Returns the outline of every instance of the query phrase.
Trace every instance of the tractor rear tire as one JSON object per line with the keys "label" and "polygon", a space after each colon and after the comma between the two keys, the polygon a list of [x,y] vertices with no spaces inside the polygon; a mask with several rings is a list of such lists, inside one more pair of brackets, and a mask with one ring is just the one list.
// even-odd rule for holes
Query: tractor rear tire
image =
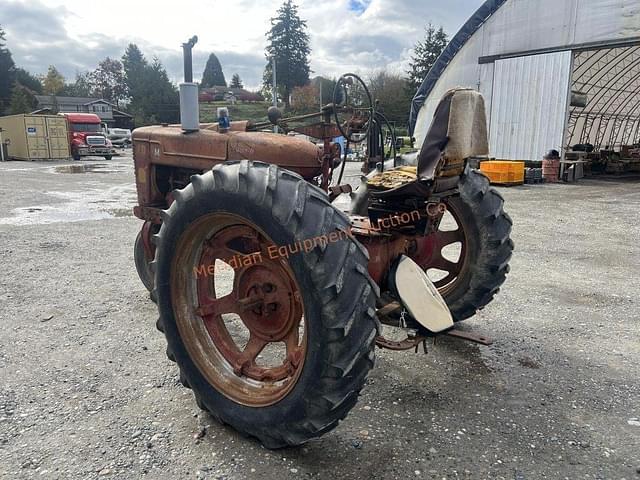
{"label": "tractor rear tire", "polygon": [[478,170],[467,168],[460,181],[459,188],[460,195],[449,200],[464,226],[468,259],[467,265],[449,288],[444,287],[441,291],[455,321],[465,320],[490,303],[506,279],[514,245],[510,237],[513,221],[503,209],[504,199],[496,189],[490,186],[489,179]]}
{"label": "tractor rear tire", "polygon": [[[157,248],[155,282],[160,317],[158,327],[167,336],[167,356],[178,364],[182,383],[193,390],[197,404],[220,421],[247,435],[257,437],[268,449],[299,445],[336,427],[355,404],[374,361],[375,338],[381,330],[374,311],[379,289],[367,273],[368,255],[366,249],[351,236],[344,235],[339,241],[319,242],[312,248],[274,260],[265,256],[262,264],[234,270],[234,289],[227,297],[241,291],[273,291],[269,283],[252,284],[249,290],[239,286],[255,272],[270,267],[279,272],[290,272],[290,283],[273,279],[276,285],[294,287],[287,297],[297,299],[291,308],[265,302],[264,307],[241,307],[257,297],[244,296],[229,308],[244,309],[238,314],[251,334],[248,345],[256,329],[265,328],[265,323],[252,324],[241,315],[267,315],[266,323],[278,323],[282,313],[265,314],[267,305],[305,322],[300,351],[302,362],[292,364],[297,376],[284,380],[286,388],[277,385],[270,376],[255,380],[251,373],[258,368],[256,357],[239,356],[254,359],[240,365],[224,356],[231,346],[220,348],[217,342],[228,341],[211,335],[211,325],[225,325],[221,297],[210,299],[213,281],[205,288],[207,305],[218,305],[205,314],[200,280],[193,274],[198,267],[212,266],[213,250],[234,251],[253,240],[259,245],[290,246],[307,239],[318,239],[351,227],[348,218],[329,203],[326,194],[292,172],[260,162],[241,161],[224,163],[201,175],[194,175],[189,186],[174,192],[175,202],[163,214],[162,228],[155,238]],[[252,231],[253,235],[225,234],[232,231]],[[255,276],[268,283],[270,276],[263,273]],[[255,246],[241,248],[252,252]],[[269,392],[281,392],[272,397]]]}

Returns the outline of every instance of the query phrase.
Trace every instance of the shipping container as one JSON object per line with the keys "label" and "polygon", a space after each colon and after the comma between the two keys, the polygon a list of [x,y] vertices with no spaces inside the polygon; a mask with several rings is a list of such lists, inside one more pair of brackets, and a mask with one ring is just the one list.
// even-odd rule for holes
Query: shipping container
{"label": "shipping container", "polygon": [[66,159],[70,157],[68,132],[66,118],[55,115],[40,115],[22,114],[3,117],[0,117],[0,127],[2,131],[2,140],[7,146],[9,158],[16,160],[35,160]]}

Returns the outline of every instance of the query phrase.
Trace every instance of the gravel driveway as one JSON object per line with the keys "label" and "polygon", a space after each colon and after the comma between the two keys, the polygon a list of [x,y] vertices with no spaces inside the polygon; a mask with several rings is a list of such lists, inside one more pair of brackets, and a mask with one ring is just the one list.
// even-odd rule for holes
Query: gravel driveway
{"label": "gravel driveway", "polygon": [[[501,190],[514,223],[515,253],[507,282],[496,300],[464,327],[495,338],[491,348],[444,338],[429,346],[429,355],[378,351],[378,360],[358,405],[335,431],[300,448],[272,452],[218,424],[196,407],[191,392],[179,385],[176,366],[165,357],[165,340],[155,328],[156,310],[136,275],[131,246],[141,223],[129,213],[136,200],[131,157],[125,155],[112,161],[76,162],[71,169],[62,164],[15,162],[0,163],[0,446],[0,478],[237,479],[393,479],[422,478],[535,479],[640,479],[640,221],[640,180],[584,181],[576,185],[535,185]],[[357,165],[348,165],[355,176]]]}

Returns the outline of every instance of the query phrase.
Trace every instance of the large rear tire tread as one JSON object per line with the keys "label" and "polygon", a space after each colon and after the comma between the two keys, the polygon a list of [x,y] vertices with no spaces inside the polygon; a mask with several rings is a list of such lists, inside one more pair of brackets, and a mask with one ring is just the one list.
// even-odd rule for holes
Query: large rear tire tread
{"label": "large rear tire tread", "polygon": [[489,179],[479,171],[468,168],[462,177],[459,185],[460,195],[458,203],[467,222],[471,223],[473,228],[467,234],[467,240],[475,253],[469,261],[468,271],[462,273],[464,278],[454,290],[444,295],[455,321],[461,321],[471,317],[491,302],[505,280],[509,270],[509,263],[515,245],[510,237],[513,222],[507,213],[503,211],[504,199],[496,189],[490,186]]}
{"label": "large rear tire tread", "polygon": [[[379,334],[380,325],[375,314],[375,301],[380,291],[367,272],[368,256],[365,248],[353,238],[316,247],[308,253],[300,255],[305,266],[303,270],[314,286],[310,292],[302,292],[305,304],[305,320],[311,308],[320,313],[315,317],[320,324],[315,337],[308,339],[308,351],[304,369],[316,369],[303,372],[290,393],[276,404],[258,409],[242,406],[223,396],[208,383],[190,358],[178,332],[172,307],[169,274],[173,250],[181,229],[192,220],[189,216],[195,205],[206,203],[214,210],[225,208],[229,199],[248,203],[257,215],[264,211],[264,222],[277,222],[291,237],[299,240],[328,234],[338,229],[348,230],[350,223],[347,217],[332,206],[324,192],[312,186],[296,174],[273,165],[257,162],[241,161],[222,164],[203,174],[193,176],[190,185],[174,193],[175,202],[165,212],[163,225],[158,237],[157,264],[155,281],[160,315],[158,326],[165,334],[168,343],[167,354],[178,363],[181,383],[193,390],[198,405],[224,424],[228,424],[244,434],[256,437],[269,449],[301,444],[334,428],[355,404],[369,372],[374,365],[375,337]],[[245,415],[259,409],[261,414],[252,421]],[[298,403],[280,406],[290,400]],[[315,364],[311,364],[310,357],[316,358]],[[227,203],[218,203],[224,198]]]}

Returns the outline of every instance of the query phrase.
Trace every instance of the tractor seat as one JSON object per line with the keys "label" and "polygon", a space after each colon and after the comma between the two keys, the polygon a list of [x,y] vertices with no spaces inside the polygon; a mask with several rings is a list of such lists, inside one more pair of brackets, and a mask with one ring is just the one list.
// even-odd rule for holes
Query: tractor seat
{"label": "tractor seat", "polygon": [[372,197],[385,198],[400,196],[428,196],[433,192],[443,191],[456,187],[460,176],[465,170],[466,160],[470,157],[488,154],[487,126],[484,99],[480,93],[471,89],[457,88],[448,91],[440,101],[437,107],[429,130],[417,156],[417,166],[411,167],[404,166],[381,172],[368,179],[367,186]]}

